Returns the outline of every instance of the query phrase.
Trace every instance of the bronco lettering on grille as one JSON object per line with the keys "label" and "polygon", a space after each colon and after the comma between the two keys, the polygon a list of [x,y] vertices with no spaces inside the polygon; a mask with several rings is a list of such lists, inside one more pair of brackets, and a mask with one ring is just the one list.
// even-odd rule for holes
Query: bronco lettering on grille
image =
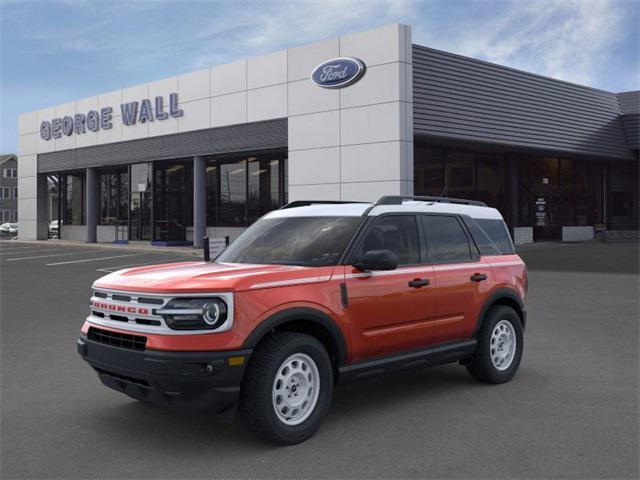
{"label": "bronco lettering on grille", "polygon": [[129,306],[112,304],[99,301],[90,301],[90,306],[104,310],[116,312],[120,312],[124,313],[144,315],[149,315],[149,308],[141,308]]}

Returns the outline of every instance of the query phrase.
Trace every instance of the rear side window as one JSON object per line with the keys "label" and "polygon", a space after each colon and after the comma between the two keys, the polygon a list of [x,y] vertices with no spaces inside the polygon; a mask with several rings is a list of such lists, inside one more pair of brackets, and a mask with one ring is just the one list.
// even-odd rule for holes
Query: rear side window
{"label": "rear side window", "polygon": [[430,262],[437,263],[464,262],[473,260],[472,254],[468,239],[459,220],[455,217],[451,216],[422,216],[423,225],[426,232]]}
{"label": "rear side window", "polygon": [[477,224],[478,224],[491,240],[499,249],[502,254],[510,254],[514,253],[514,250],[509,233],[503,221],[494,219],[476,219]]}
{"label": "rear side window", "polygon": [[398,265],[411,265],[420,263],[420,246],[415,216],[388,216],[379,218],[364,237],[360,256],[368,251],[373,250],[385,249],[393,252],[398,257]]}
{"label": "rear side window", "polygon": [[502,255],[502,251],[488,235],[478,224],[474,219],[467,217],[463,217],[463,220],[472,236],[482,256]]}

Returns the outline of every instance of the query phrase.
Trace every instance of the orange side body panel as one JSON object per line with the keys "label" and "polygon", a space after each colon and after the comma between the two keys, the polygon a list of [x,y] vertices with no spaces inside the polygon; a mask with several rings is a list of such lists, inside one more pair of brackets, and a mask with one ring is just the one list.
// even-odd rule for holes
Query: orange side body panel
{"label": "orange side body panel", "polygon": [[[207,334],[162,335],[145,333],[148,349],[182,351],[208,351],[241,349],[249,335],[265,320],[278,312],[295,307],[307,307],[321,311],[331,318],[340,329],[347,345],[347,362],[471,337],[476,327],[478,316],[488,297],[498,288],[510,288],[523,299],[526,291],[526,267],[517,255],[502,255],[464,264],[403,267],[385,274],[364,275],[350,266],[322,267],[312,268],[265,265],[227,265],[193,262],[172,266],[144,267],[110,275],[96,282],[97,287],[126,291],[184,294],[223,291],[234,291],[234,325],[228,332]],[[429,285],[421,288],[410,288],[407,282],[420,278],[429,279]],[[345,283],[348,294],[348,306],[344,307],[340,289],[340,283]],[[468,280],[476,273],[486,274],[487,281],[475,282]],[[81,330],[85,335],[91,325],[86,321]],[[127,333],[135,333],[101,326],[99,328]]]}

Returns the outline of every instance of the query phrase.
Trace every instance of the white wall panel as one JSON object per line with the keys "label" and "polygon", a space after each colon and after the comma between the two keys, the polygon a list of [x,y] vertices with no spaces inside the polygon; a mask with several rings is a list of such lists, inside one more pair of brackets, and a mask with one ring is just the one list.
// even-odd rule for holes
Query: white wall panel
{"label": "white wall panel", "polygon": [[289,201],[302,200],[335,200],[340,198],[340,186],[339,182],[334,184],[306,185],[289,185]]}
{"label": "white wall panel", "polygon": [[[117,90],[107,93],[98,95],[98,109],[106,107],[112,107],[114,110],[114,114],[120,115],[120,105],[122,102],[122,90]],[[146,88],[146,84],[142,86]]]}
{"label": "white wall panel", "polygon": [[399,180],[403,178],[401,164],[398,160],[403,154],[404,142],[388,142],[386,143],[378,143],[343,146],[341,148],[342,168],[342,173],[341,177],[344,182]]}
{"label": "white wall panel", "polygon": [[316,66],[323,62],[339,56],[340,52],[339,39],[335,38],[315,43],[292,48],[288,49],[288,81],[292,82],[303,79],[309,79],[311,73]]}
{"label": "white wall panel", "polygon": [[341,110],[341,136],[342,144],[346,145],[401,140],[402,138],[400,130],[400,102],[388,103]]}
{"label": "white wall panel", "polygon": [[311,114],[302,116],[290,117],[288,121],[289,135],[289,150],[308,149],[312,148],[331,147],[340,145],[340,118],[338,110],[328,112]]}
{"label": "white wall panel", "polygon": [[247,119],[247,92],[240,92],[238,93],[211,98],[211,127],[216,127],[235,124],[246,123]]}
{"label": "white wall panel", "polygon": [[210,69],[205,69],[178,76],[178,86],[179,102],[186,102],[203,99],[207,98],[211,96],[211,90]]}
{"label": "white wall panel", "polygon": [[295,185],[315,184],[330,183],[336,183],[340,182],[340,148],[337,147],[307,150],[291,151],[288,158],[289,166],[289,185]]}
{"label": "white wall panel", "polygon": [[307,79],[294,82],[288,85],[288,99],[289,115],[292,116],[334,110],[340,107],[340,90],[320,88],[308,78]]}
{"label": "white wall panel", "polygon": [[412,182],[402,181],[379,181],[377,182],[368,182],[346,183],[341,184],[341,198],[346,200],[363,201],[373,202],[385,195],[408,195]]}
{"label": "white wall panel", "polygon": [[39,133],[27,133],[29,134],[20,135],[18,140],[18,153],[20,156],[27,155],[32,155],[37,154],[38,148],[38,143]]}
{"label": "white wall panel", "polygon": [[287,84],[278,85],[247,91],[247,107],[248,121],[252,122],[276,118],[287,117]]}
{"label": "white wall panel", "polygon": [[178,93],[178,77],[174,76],[149,83],[148,92],[148,96],[143,96],[138,99],[148,98],[150,99],[155,109],[155,96],[162,96],[166,105],[168,106],[169,95],[173,93]]}
{"label": "white wall panel", "polygon": [[246,90],[247,86],[247,63],[246,58],[232,63],[221,65],[211,68],[210,76],[211,78],[211,95],[214,96],[222,95]]}
{"label": "white wall panel", "polygon": [[179,107],[183,109],[184,115],[176,119],[179,133],[180,132],[209,128],[211,120],[210,101],[208,98],[198,100],[182,104]]}
{"label": "white wall panel", "polygon": [[[148,136],[151,137],[156,136],[173,134],[178,132],[179,119],[180,117],[168,117],[167,119],[161,120],[154,120],[153,122],[149,122],[148,127]],[[179,108],[184,108],[182,104]],[[206,99],[203,101],[208,102]],[[128,126],[123,128],[129,128]]]}
{"label": "white wall panel", "polygon": [[247,89],[253,89],[287,82],[287,51],[283,50],[269,54],[247,59]]}

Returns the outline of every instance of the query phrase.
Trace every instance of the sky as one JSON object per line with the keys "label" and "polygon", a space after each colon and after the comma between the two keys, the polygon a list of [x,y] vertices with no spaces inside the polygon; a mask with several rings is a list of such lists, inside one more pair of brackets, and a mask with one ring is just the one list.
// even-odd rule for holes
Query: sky
{"label": "sky", "polygon": [[452,52],[572,82],[617,92],[640,89],[640,0],[475,0],[387,1],[369,0],[261,1],[257,2],[198,0],[171,1],[153,0],[0,0],[0,153],[17,153],[17,120],[18,114],[235,60],[396,22],[412,24],[414,43]]}

